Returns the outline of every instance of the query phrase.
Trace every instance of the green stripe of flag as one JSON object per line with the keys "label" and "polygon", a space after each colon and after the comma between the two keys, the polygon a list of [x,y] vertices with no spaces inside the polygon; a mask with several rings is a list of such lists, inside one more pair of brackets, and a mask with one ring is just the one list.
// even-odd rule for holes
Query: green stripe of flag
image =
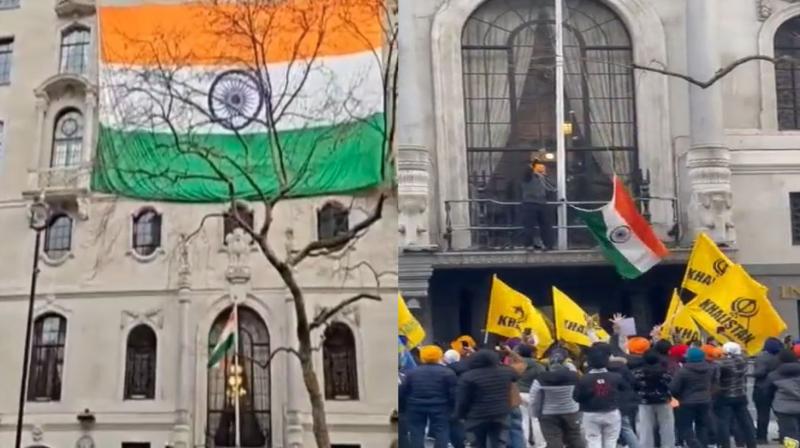
{"label": "green stripe of flag", "polygon": [[617,250],[614,244],[608,237],[608,230],[603,215],[601,211],[586,212],[578,211],[579,215],[586,223],[589,231],[593,234],[605,256],[608,260],[614,264],[619,274],[626,279],[633,279],[639,277],[642,273],[632,264]]}
{"label": "green stripe of flag", "polygon": [[214,348],[209,356],[208,367],[214,367],[221,362],[228,352],[233,346],[234,342],[234,334],[231,332],[225,340],[219,342]]}

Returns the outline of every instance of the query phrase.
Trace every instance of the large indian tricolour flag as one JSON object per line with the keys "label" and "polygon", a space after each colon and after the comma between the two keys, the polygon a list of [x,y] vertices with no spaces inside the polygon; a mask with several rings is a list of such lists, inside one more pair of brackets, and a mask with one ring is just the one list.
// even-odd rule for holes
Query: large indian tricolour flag
{"label": "large indian tricolour flag", "polygon": [[96,191],[143,199],[186,202],[223,202],[232,198],[261,199],[279,194],[296,197],[352,192],[374,187],[392,176],[386,163],[388,146],[384,109],[384,20],[380,0],[315,0],[177,1],[103,0],[99,1],[99,133],[91,186]]}
{"label": "large indian tricolour flag", "polygon": [[612,199],[608,204],[597,210],[580,210],[580,216],[586,223],[589,231],[593,234],[605,256],[610,262],[614,264],[617,271],[622,277],[629,279],[636,278],[654,266],[670,253],[660,240],[647,221],[639,212],[634,201],[626,190],[622,180],[614,175],[613,182],[614,187]]}

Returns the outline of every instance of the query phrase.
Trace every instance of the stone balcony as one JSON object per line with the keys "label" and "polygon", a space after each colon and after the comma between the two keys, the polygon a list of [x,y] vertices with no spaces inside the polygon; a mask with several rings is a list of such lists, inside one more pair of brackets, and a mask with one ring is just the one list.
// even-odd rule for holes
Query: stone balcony
{"label": "stone balcony", "polygon": [[75,166],[67,167],[47,168],[29,172],[28,187],[23,195],[27,197],[39,196],[43,194],[48,197],[76,197],[85,195],[89,190],[91,169],[87,166]]}
{"label": "stone balcony", "polygon": [[55,11],[59,18],[69,18],[86,16],[95,14],[96,8],[96,0],[55,0]]}

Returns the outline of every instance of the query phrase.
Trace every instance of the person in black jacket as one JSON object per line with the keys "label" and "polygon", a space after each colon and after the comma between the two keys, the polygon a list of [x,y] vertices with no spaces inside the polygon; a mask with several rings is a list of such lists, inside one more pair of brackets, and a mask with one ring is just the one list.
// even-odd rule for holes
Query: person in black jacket
{"label": "person in black jacket", "polygon": [[772,404],[767,395],[764,386],[767,376],[778,367],[779,363],[778,358],[778,353],[782,350],[783,346],[780,340],[774,337],[766,339],[761,353],[759,353],[755,359],[752,374],[754,381],[752,399],[757,411],[757,422],[756,435],[757,443],[762,444],[768,443],[767,436]]}
{"label": "person in black jacket", "polygon": [[634,387],[640,399],[637,427],[642,447],[653,447],[657,446],[654,439],[654,435],[657,429],[662,448],[675,448],[675,424],[673,410],[670,403],[671,397],[669,386],[672,379],[667,362],[657,347],[646,352],[643,358],[644,363],[632,371],[636,380]]}
{"label": "person in black jacket", "polygon": [[756,448],[755,430],[752,419],[748,410],[747,391],[747,361],[743,358],[741,346],[734,342],[728,342],[723,345],[724,357],[718,361],[719,369],[719,390],[715,405],[718,422],[718,435],[720,448],[730,448],[731,423],[734,423],[747,448]]}
{"label": "person in black jacket", "polygon": [[621,415],[619,410],[621,397],[628,389],[630,385],[618,374],[607,371],[611,348],[596,346],[589,349],[586,356],[589,369],[586,375],[581,378],[574,391],[574,400],[578,402],[583,413],[583,424],[588,448],[616,448],[617,442],[621,428]]}
{"label": "person in black jacket", "polygon": [[442,350],[435,346],[427,346],[420,349],[420,357],[423,364],[408,372],[400,386],[399,395],[401,402],[401,408],[406,412],[410,435],[410,448],[425,448],[425,432],[426,426],[430,426],[429,433],[435,440],[434,448],[447,448],[450,436],[449,427],[449,419],[453,409],[457,378],[452,369],[440,364],[442,357]]}
{"label": "person in black jacket", "polygon": [[703,448],[709,444],[707,430],[711,424],[711,412],[712,388],[716,386],[718,380],[715,375],[718,369],[705,361],[705,354],[700,348],[692,347],[687,350],[685,358],[686,362],[678,371],[670,383],[670,393],[680,402],[677,425],[681,436],[688,448]]}
{"label": "person in black jacket", "polygon": [[640,446],[638,437],[634,429],[633,423],[636,421],[636,417],[640,400],[634,388],[636,380],[629,367],[630,363],[638,366],[643,363],[641,355],[634,355],[634,357],[618,357],[612,356],[608,365],[608,370],[614,373],[618,373],[627,384],[628,388],[625,392],[620,394],[620,399],[619,404],[622,418],[621,423],[621,433],[620,438],[624,445],[630,448],[639,448]]}
{"label": "person in black jacket", "polygon": [[[455,414],[453,413],[449,422],[450,436],[450,443],[453,448],[465,448],[466,435],[463,423],[459,419],[455,418]],[[461,354],[457,350],[450,349],[445,352],[444,359],[444,364],[453,370],[457,377],[467,371],[467,357],[462,358]]]}
{"label": "person in black jacket", "polygon": [[781,436],[800,440],[800,365],[793,351],[788,349],[780,352],[778,358],[780,365],[767,376],[763,386],[766,397],[772,404],[772,408],[776,415]]}
{"label": "person in black jacket", "polygon": [[504,448],[509,425],[509,417],[511,413],[511,402],[510,398],[511,384],[517,382],[517,374],[509,367],[501,365],[499,355],[492,350],[481,349],[468,359],[469,370],[461,375],[458,380],[456,408],[456,416],[465,421],[466,431],[473,436],[473,448]]}

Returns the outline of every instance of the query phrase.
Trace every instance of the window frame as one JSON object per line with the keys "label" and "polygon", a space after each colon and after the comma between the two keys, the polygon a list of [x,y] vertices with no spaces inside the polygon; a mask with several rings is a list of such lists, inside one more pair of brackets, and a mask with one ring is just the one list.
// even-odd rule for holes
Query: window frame
{"label": "window frame", "polygon": [[[72,255],[74,234],[74,228],[75,222],[74,218],[64,211],[59,211],[51,216],[44,231],[44,244],[42,250],[42,254],[46,260],[53,262],[63,261]],[[63,218],[66,218],[69,222],[69,229],[66,249],[58,248],[55,249],[51,248],[51,231],[56,223]],[[59,251],[59,253],[54,255],[49,252],[52,251]]]}
{"label": "window frame", "polygon": [[[326,401],[345,402],[359,401],[361,396],[360,372],[358,363],[359,359],[358,343],[355,332],[351,326],[341,321],[334,321],[325,329],[324,333],[325,337],[322,345],[322,349],[324,396]],[[336,361],[329,359],[329,331],[341,331],[345,339],[343,345],[349,344],[351,350],[348,354],[350,358],[346,359],[348,374],[351,376],[350,383],[351,390],[346,393],[340,394],[336,394],[335,386],[329,379],[331,364]]]}
{"label": "window frame", "polygon": [[796,192],[789,192],[789,203],[790,225],[790,234],[793,246],[800,246],[800,191]]}
{"label": "window frame", "polygon": [[[125,340],[125,345],[123,389],[123,400],[128,401],[140,401],[155,400],[158,388],[159,370],[159,335],[157,331],[149,325],[142,322],[131,327],[127,333]],[[131,365],[131,347],[132,339],[136,331],[149,331],[148,337],[152,336],[152,347],[148,346],[146,349],[152,348],[152,363],[149,367],[150,371],[146,373],[150,375],[148,389],[142,393],[138,390],[133,390],[133,377],[135,372],[132,371],[137,365]],[[143,343],[139,348],[145,348]]]}
{"label": "window frame", "polygon": [[[82,24],[73,24],[60,31],[59,47],[58,74],[67,74],[84,76],[88,74],[90,63],[90,55],[92,43],[92,31],[90,27]],[[81,67],[78,71],[69,69],[72,65],[67,63],[77,54],[72,51],[64,51],[82,47],[81,59],[80,63]],[[77,42],[67,43],[65,41],[70,35],[80,33],[79,39],[85,36],[85,41],[81,40]]]}
{"label": "window frame", "polygon": [[[85,149],[85,135],[86,118],[82,110],[75,107],[65,107],[56,114],[53,123],[52,129],[49,168],[55,170],[66,170],[79,168],[83,162],[83,156]],[[58,137],[59,129],[62,126],[62,120],[66,121],[70,114],[76,114],[79,118],[75,132],[78,136]],[[64,144],[63,154],[63,163],[56,164],[56,155],[59,151],[59,144]],[[71,162],[77,154],[77,163],[71,163]],[[71,144],[77,144],[77,151],[70,145]]]}
{"label": "window frame", "polygon": [[0,0],[0,11],[2,11],[18,9],[21,7],[21,1],[19,0]]}
{"label": "window frame", "polygon": [[227,245],[227,235],[234,232],[236,228],[242,228],[242,227],[232,212],[235,208],[241,219],[250,225],[251,229],[254,227],[255,217],[253,209],[243,202],[237,201],[231,206],[227,208],[223,213],[222,243],[225,248]]}
{"label": "window frame", "polygon": [[[11,84],[11,77],[13,68],[14,48],[15,40],[14,36],[0,36],[0,86],[7,86]],[[7,67],[7,73],[4,74],[3,67]],[[3,66],[4,57],[6,62]]]}
{"label": "window frame", "polygon": [[341,203],[337,201],[328,201],[317,210],[316,217],[316,224],[317,240],[327,239],[342,235],[349,231],[351,226],[350,219],[351,215],[350,210]]}
{"label": "window frame", "polygon": [[[149,261],[155,258],[159,255],[166,253],[163,248],[164,242],[164,214],[159,210],[154,207],[147,206],[134,211],[131,215],[129,237],[129,248],[128,253],[138,260],[144,262]],[[150,226],[157,226],[158,233],[156,238],[158,242],[157,245],[138,245],[137,231],[141,228],[139,222],[146,214],[151,214],[155,217],[150,220]],[[151,252],[142,253],[139,249],[146,247],[152,248]],[[157,224],[153,224],[154,219]]]}
{"label": "window frame", "polygon": [[[31,402],[60,402],[62,397],[64,388],[64,374],[67,340],[68,319],[62,314],[54,312],[48,311],[36,317],[33,328],[31,346],[31,355],[28,367],[28,381],[26,395],[26,401]],[[37,360],[37,351],[43,345],[45,349],[54,347],[56,352],[55,366],[50,365],[53,362],[47,360],[42,364],[46,364],[45,369],[55,367],[55,373],[58,375],[58,386],[49,386],[51,378],[48,378],[45,382],[44,389],[55,388],[53,391],[47,391],[50,395],[44,395],[36,396],[36,388],[33,387],[35,382],[40,382],[39,378],[33,368],[34,364]],[[44,328],[46,320],[50,318],[57,318],[59,323],[57,343],[53,344],[45,344],[37,341],[44,339]],[[50,374],[48,369],[45,374]],[[57,354],[60,348],[60,356]]]}

